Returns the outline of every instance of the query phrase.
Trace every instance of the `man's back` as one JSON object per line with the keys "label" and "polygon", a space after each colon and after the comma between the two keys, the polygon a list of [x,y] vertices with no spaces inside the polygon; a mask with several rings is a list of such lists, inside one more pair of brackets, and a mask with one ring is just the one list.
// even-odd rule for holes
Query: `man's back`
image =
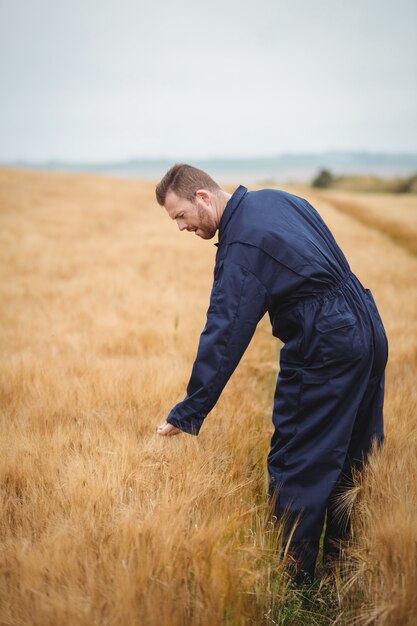
{"label": "man's back", "polygon": [[[249,269],[258,275],[280,308],[284,308],[303,297],[337,284],[339,280],[348,274],[350,270],[348,262],[321,216],[305,199],[279,190],[269,189],[247,192],[246,187],[240,186],[234,195],[234,204],[227,206],[222,220],[227,219],[224,228],[221,222],[219,233],[219,247],[216,262],[222,262],[226,256],[247,264]],[[228,247],[232,244],[245,244],[232,249]]]}
{"label": "man's back", "polygon": [[[269,295],[267,310],[271,321],[273,334],[285,342],[297,341],[307,322],[303,309],[305,304],[348,282],[355,283],[354,289],[364,289],[358,279],[351,271],[347,260],[325,222],[314,207],[304,199],[280,190],[266,189],[250,192],[243,186],[239,186],[226,208],[220,225],[218,251],[216,257],[215,276],[220,276],[223,265],[235,264],[243,267],[257,278]],[[337,318],[332,311],[334,323],[340,327],[349,316],[357,314],[353,303],[346,298]],[[291,342],[281,356],[295,358]],[[322,318],[327,317],[324,309],[319,312]]]}

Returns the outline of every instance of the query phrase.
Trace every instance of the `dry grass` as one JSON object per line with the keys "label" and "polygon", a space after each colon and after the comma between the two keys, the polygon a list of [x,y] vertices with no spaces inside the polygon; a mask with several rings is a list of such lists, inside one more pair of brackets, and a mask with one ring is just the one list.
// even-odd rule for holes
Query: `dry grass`
{"label": "dry grass", "polygon": [[[258,597],[245,592],[268,588],[275,536],[266,521],[264,463],[269,425],[266,388],[276,372],[256,365],[274,361],[275,351],[264,328],[246,357],[246,375],[232,382],[230,388],[199,439],[184,435],[167,441],[154,433],[157,426],[184,393],[207,306],[215,247],[180,234],[154,200],[153,184],[98,178],[2,171],[1,176],[1,259],[2,275],[1,346],[1,537],[0,622],[10,624],[219,624],[230,613],[230,623],[258,613]],[[244,406],[237,400],[245,394]]]}
{"label": "dry grass", "polygon": [[350,193],[346,191],[324,190],[319,192],[315,190],[308,192],[311,198],[316,198],[318,202],[322,200],[330,202],[332,206],[354,218],[364,224],[378,230],[389,237],[396,243],[404,247],[413,254],[417,255],[417,195],[377,193]]}
{"label": "dry grass", "polygon": [[356,192],[378,194],[378,195],[386,193],[396,194],[401,193],[416,193],[417,189],[417,185],[416,174],[404,177],[382,177],[374,175],[351,175],[333,176],[331,183],[331,189],[340,190],[345,190],[349,192]]}
{"label": "dry grass", "polygon": [[[183,397],[207,309],[216,247],[192,235],[180,233],[154,200],[154,183],[89,176],[38,173],[4,169],[0,170],[1,346],[1,425],[0,624],[18,625],[178,625],[330,623],[301,613],[285,614],[286,592],[275,553],[280,539],[268,518],[266,464],[279,345],[271,336],[266,316],[262,321],[245,356],[197,438],[185,435],[163,440],[154,433],[174,403]],[[417,260],[378,232],[336,211],[324,199],[319,206],[361,280],[373,290],[389,334],[390,346],[385,415],[387,436],[383,454],[374,457],[356,505],[356,557],[351,559],[355,574],[347,591],[340,585],[339,622],[378,615],[380,624],[409,624],[417,609],[414,599],[416,551],[415,506],[417,461],[415,451],[416,386],[415,283]]]}

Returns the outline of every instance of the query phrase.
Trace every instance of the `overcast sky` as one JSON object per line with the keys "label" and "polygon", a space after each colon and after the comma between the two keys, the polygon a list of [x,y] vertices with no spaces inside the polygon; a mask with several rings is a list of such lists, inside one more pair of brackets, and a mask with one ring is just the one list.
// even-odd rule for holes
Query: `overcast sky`
{"label": "overcast sky", "polygon": [[0,159],[104,161],[140,157],[202,158],[216,156],[250,156],[330,150],[417,151],[417,4],[415,0],[174,0],[0,0]]}

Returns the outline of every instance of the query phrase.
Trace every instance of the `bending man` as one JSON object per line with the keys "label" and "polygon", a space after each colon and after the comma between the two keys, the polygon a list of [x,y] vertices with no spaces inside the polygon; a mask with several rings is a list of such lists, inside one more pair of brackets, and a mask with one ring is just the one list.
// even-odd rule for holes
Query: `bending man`
{"label": "bending man", "polygon": [[273,408],[274,431],[268,457],[269,491],[278,520],[286,514],[288,533],[295,519],[299,520],[292,538],[290,551],[297,565],[295,580],[297,584],[313,577],[325,517],[324,559],[327,564],[338,559],[343,540],[348,537],[349,525],[337,515],[337,495],[351,484],[352,469],[361,467],[375,441],[379,446],[383,440],[383,408],[385,368],[388,357],[388,342],[382,321],[370,290],[363,287],[319,213],[305,199],[280,190],[264,189],[250,192],[241,184],[229,195],[205,172],[186,164],[177,164],[167,172],[156,188],[157,201],[180,228],[208,240],[218,232],[214,279],[206,321],[184,399],[172,408],[165,423],[158,428],[159,435],[172,436],[183,431],[197,436],[205,418],[214,406],[245,351],[260,320],[268,311],[273,334],[283,342]]}

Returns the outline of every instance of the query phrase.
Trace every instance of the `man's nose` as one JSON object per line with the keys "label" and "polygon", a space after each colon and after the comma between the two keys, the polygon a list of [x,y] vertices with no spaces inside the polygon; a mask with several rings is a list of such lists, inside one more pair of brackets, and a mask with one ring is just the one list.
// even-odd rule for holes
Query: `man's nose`
{"label": "man's nose", "polygon": [[187,225],[183,223],[179,222],[178,223],[178,227],[180,231],[182,231],[187,228]]}

